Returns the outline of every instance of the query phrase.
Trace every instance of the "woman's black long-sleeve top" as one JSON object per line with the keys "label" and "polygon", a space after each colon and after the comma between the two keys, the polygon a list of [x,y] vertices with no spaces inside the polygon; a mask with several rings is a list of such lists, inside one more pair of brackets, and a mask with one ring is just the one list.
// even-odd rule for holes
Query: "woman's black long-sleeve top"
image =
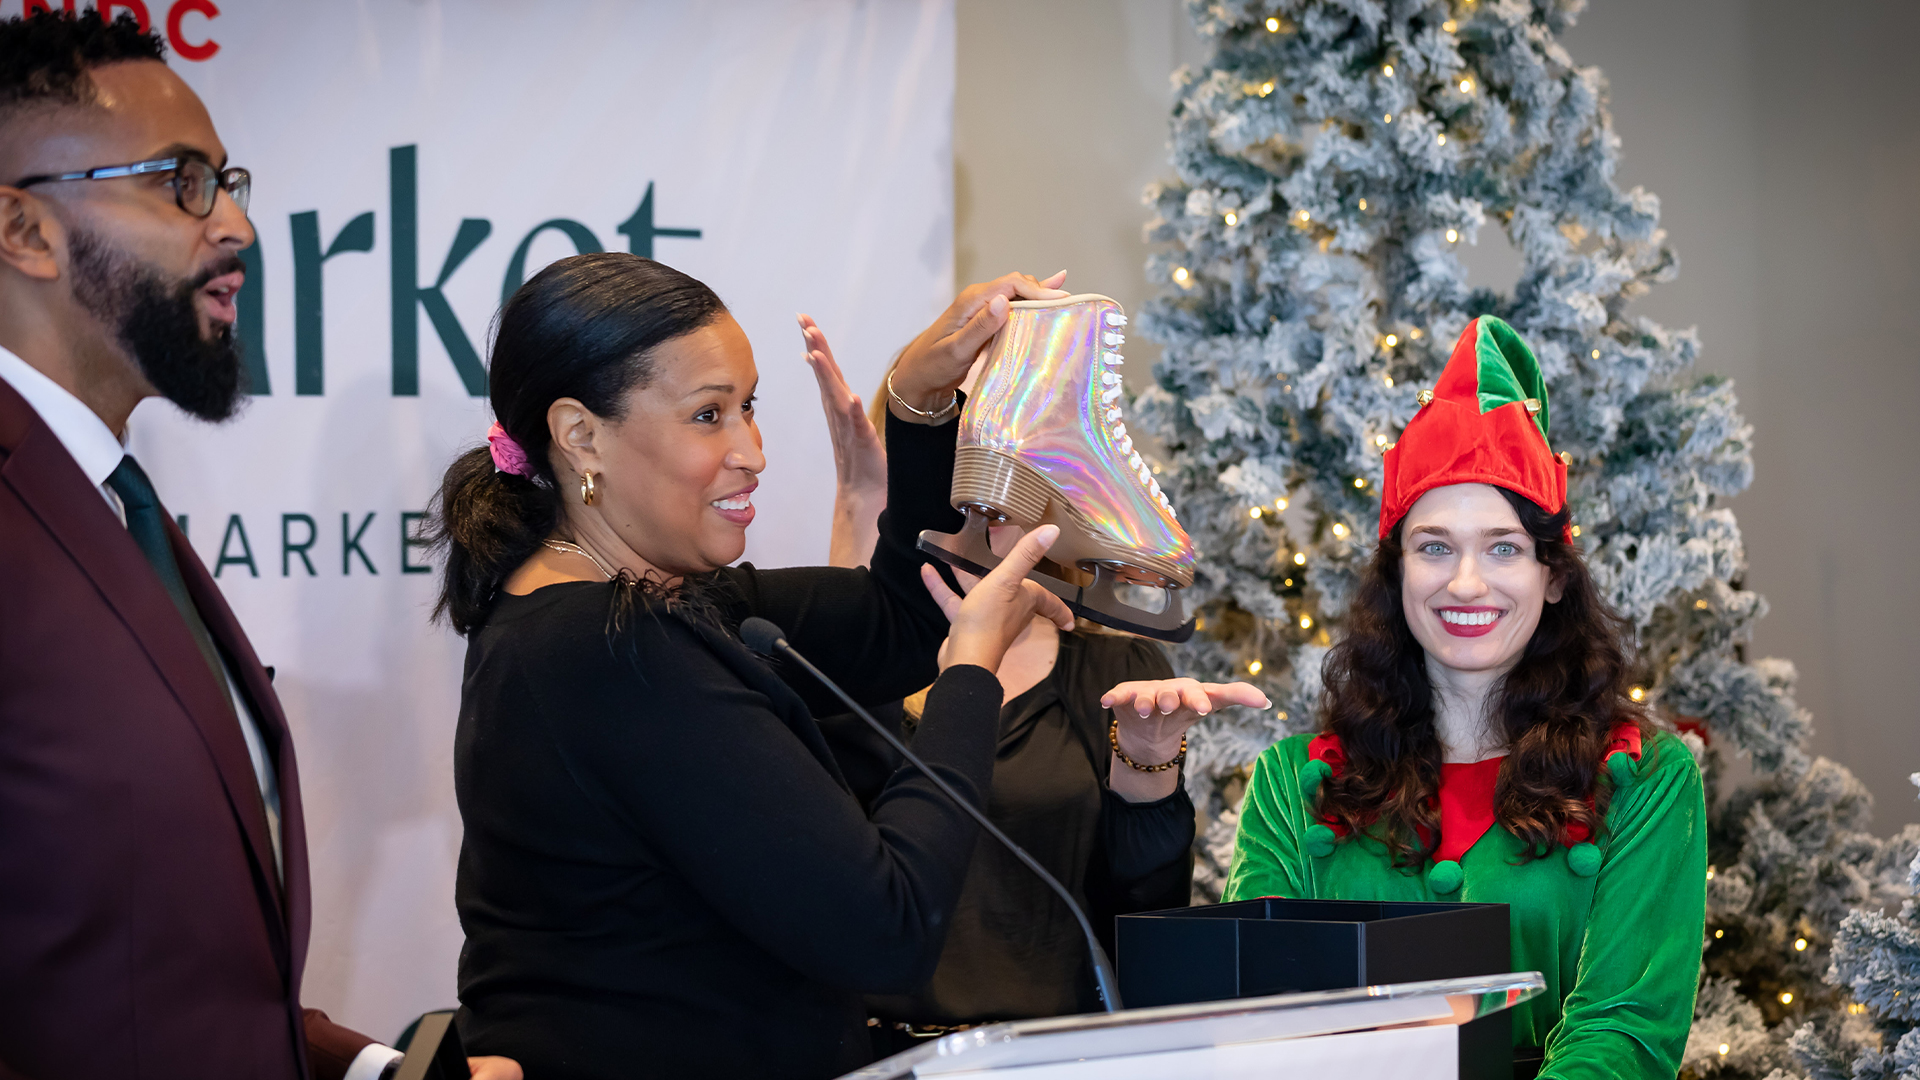
{"label": "woman's black long-sleeve top", "polygon": [[[1062,882],[1082,905],[1110,956],[1117,915],[1183,906],[1189,902],[1196,815],[1183,786],[1154,803],[1131,803],[1108,788],[1110,711],[1100,707],[1101,694],[1123,681],[1168,679],[1174,675],[1161,648],[1140,638],[1074,631],[1060,636],[1057,660],[1047,676],[1002,707],[988,816]],[[1096,1011],[1099,1007],[1084,938],[1070,912],[1033,873],[1000,846],[983,837],[977,844],[934,977],[910,995],[872,995],[868,1009],[884,1021],[945,1026]],[[896,754],[855,717],[822,717],[820,724],[858,797],[879,793],[900,762]],[[900,1046],[888,1024],[881,1045]]]}
{"label": "woman's black long-sleeve top", "polygon": [[[749,614],[777,622],[795,646],[867,704],[900,698],[933,678],[946,622],[918,579],[918,530],[959,528],[948,503],[956,426],[918,427],[889,420],[887,436],[895,467],[872,570],[725,568],[705,586],[710,612],[643,601],[612,629],[616,584],[554,584],[524,596],[504,595],[469,645],[456,741],[456,792],[465,827],[455,897],[466,939],[459,963],[460,1027],[470,1053],[511,1055],[537,1080],[614,1077],[832,1077],[870,1060],[862,993],[905,993],[924,983],[936,964],[976,839],[976,826],[920,776],[903,772],[862,812],[808,711],[833,712],[827,693],[798,672],[788,677],[749,652],[731,632]],[[1002,691],[986,669],[956,664],[934,682],[916,749],[976,806],[986,800]]]}

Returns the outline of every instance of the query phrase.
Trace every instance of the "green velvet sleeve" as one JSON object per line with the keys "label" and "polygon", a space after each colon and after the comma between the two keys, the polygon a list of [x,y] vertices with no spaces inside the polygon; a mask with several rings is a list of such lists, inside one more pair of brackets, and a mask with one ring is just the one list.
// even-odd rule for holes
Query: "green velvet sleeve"
{"label": "green velvet sleeve", "polygon": [[1303,849],[1301,831],[1304,827],[1304,811],[1298,776],[1309,735],[1297,735],[1268,748],[1256,760],[1242,808],[1223,902],[1271,896],[1311,898],[1309,860]]}
{"label": "green velvet sleeve", "polygon": [[1562,1006],[1561,1020],[1547,1037],[1541,1080],[1578,1080],[1625,1077],[1670,1078],[1676,1075],[1691,1024],[1705,918],[1706,868],[1705,806],[1700,772],[1686,747],[1670,735],[1658,734],[1650,742],[1651,754],[1641,762],[1635,783],[1617,796],[1608,813],[1609,830],[1573,985]]}

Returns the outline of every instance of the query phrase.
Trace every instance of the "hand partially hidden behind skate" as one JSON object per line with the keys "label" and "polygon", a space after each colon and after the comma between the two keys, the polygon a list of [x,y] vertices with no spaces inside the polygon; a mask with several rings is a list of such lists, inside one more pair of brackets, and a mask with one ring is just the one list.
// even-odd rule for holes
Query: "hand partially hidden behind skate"
{"label": "hand partially hidden behind skate", "polygon": [[938,663],[941,671],[954,664],[975,664],[995,673],[1012,642],[1026,629],[1036,615],[1047,619],[1064,631],[1072,631],[1075,619],[1060,599],[1026,577],[1060,535],[1058,527],[1044,524],[1025,535],[1006,558],[982,579],[956,572],[966,596],[962,597],[948,587],[931,564],[921,566],[924,585],[951,622],[950,631],[939,652]]}
{"label": "hand partially hidden behind skate", "polygon": [[[1070,295],[1059,287],[1065,283],[1065,269],[1043,280],[1015,272],[964,289],[945,313],[906,347],[893,371],[894,391],[909,404],[928,412],[938,412],[952,401],[952,394],[964,381],[975,360],[1005,322],[1010,301],[1056,299]],[[890,403],[889,408],[897,418],[916,423],[929,422]]]}

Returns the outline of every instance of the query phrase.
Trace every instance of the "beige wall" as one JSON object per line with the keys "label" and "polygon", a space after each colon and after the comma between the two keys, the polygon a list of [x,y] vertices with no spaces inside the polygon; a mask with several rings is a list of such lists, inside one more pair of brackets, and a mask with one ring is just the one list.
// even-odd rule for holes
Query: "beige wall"
{"label": "beige wall", "polygon": [[[1625,146],[1619,181],[1655,191],[1683,266],[1680,279],[1643,299],[1635,309],[1669,325],[1699,327],[1705,369],[1732,376],[1757,435],[1757,482],[1735,505],[1748,544],[1751,586],[1769,597],[1774,609],[1759,631],[1754,654],[1790,657],[1804,673],[1799,700],[1815,714],[1815,750],[1848,764],[1878,796],[1880,832],[1920,817],[1905,775],[1920,768],[1920,712],[1914,705],[1920,646],[1911,626],[1920,607],[1920,525],[1912,434],[1920,430],[1920,211],[1920,99],[1905,54],[1920,36],[1920,5],[1839,0],[1815,11],[1779,0],[1599,0],[1565,41],[1578,62],[1600,65],[1611,79],[1615,124]],[[1204,57],[1178,0],[959,0],[955,133],[956,275],[962,283],[1017,268],[1043,274],[1067,266],[1073,289],[1108,293],[1133,309],[1144,297],[1141,188],[1164,173],[1171,70]],[[1468,265],[1491,280],[1512,280],[1513,255],[1487,239]],[[1128,354],[1148,362],[1154,351],[1136,341]]]}

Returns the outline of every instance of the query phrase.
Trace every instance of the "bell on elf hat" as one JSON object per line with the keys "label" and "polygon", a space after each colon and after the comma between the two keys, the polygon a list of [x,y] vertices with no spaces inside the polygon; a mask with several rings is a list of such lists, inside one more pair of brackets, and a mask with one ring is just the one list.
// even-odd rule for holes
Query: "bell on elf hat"
{"label": "bell on elf hat", "polygon": [[1385,454],[1379,535],[1384,539],[1424,493],[1439,487],[1475,483],[1501,487],[1523,496],[1553,515],[1566,506],[1567,462],[1550,450],[1548,394],[1535,356],[1511,326],[1497,317],[1482,315],[1468,323],[1433,389],[1420,392],[1421,409]]}

